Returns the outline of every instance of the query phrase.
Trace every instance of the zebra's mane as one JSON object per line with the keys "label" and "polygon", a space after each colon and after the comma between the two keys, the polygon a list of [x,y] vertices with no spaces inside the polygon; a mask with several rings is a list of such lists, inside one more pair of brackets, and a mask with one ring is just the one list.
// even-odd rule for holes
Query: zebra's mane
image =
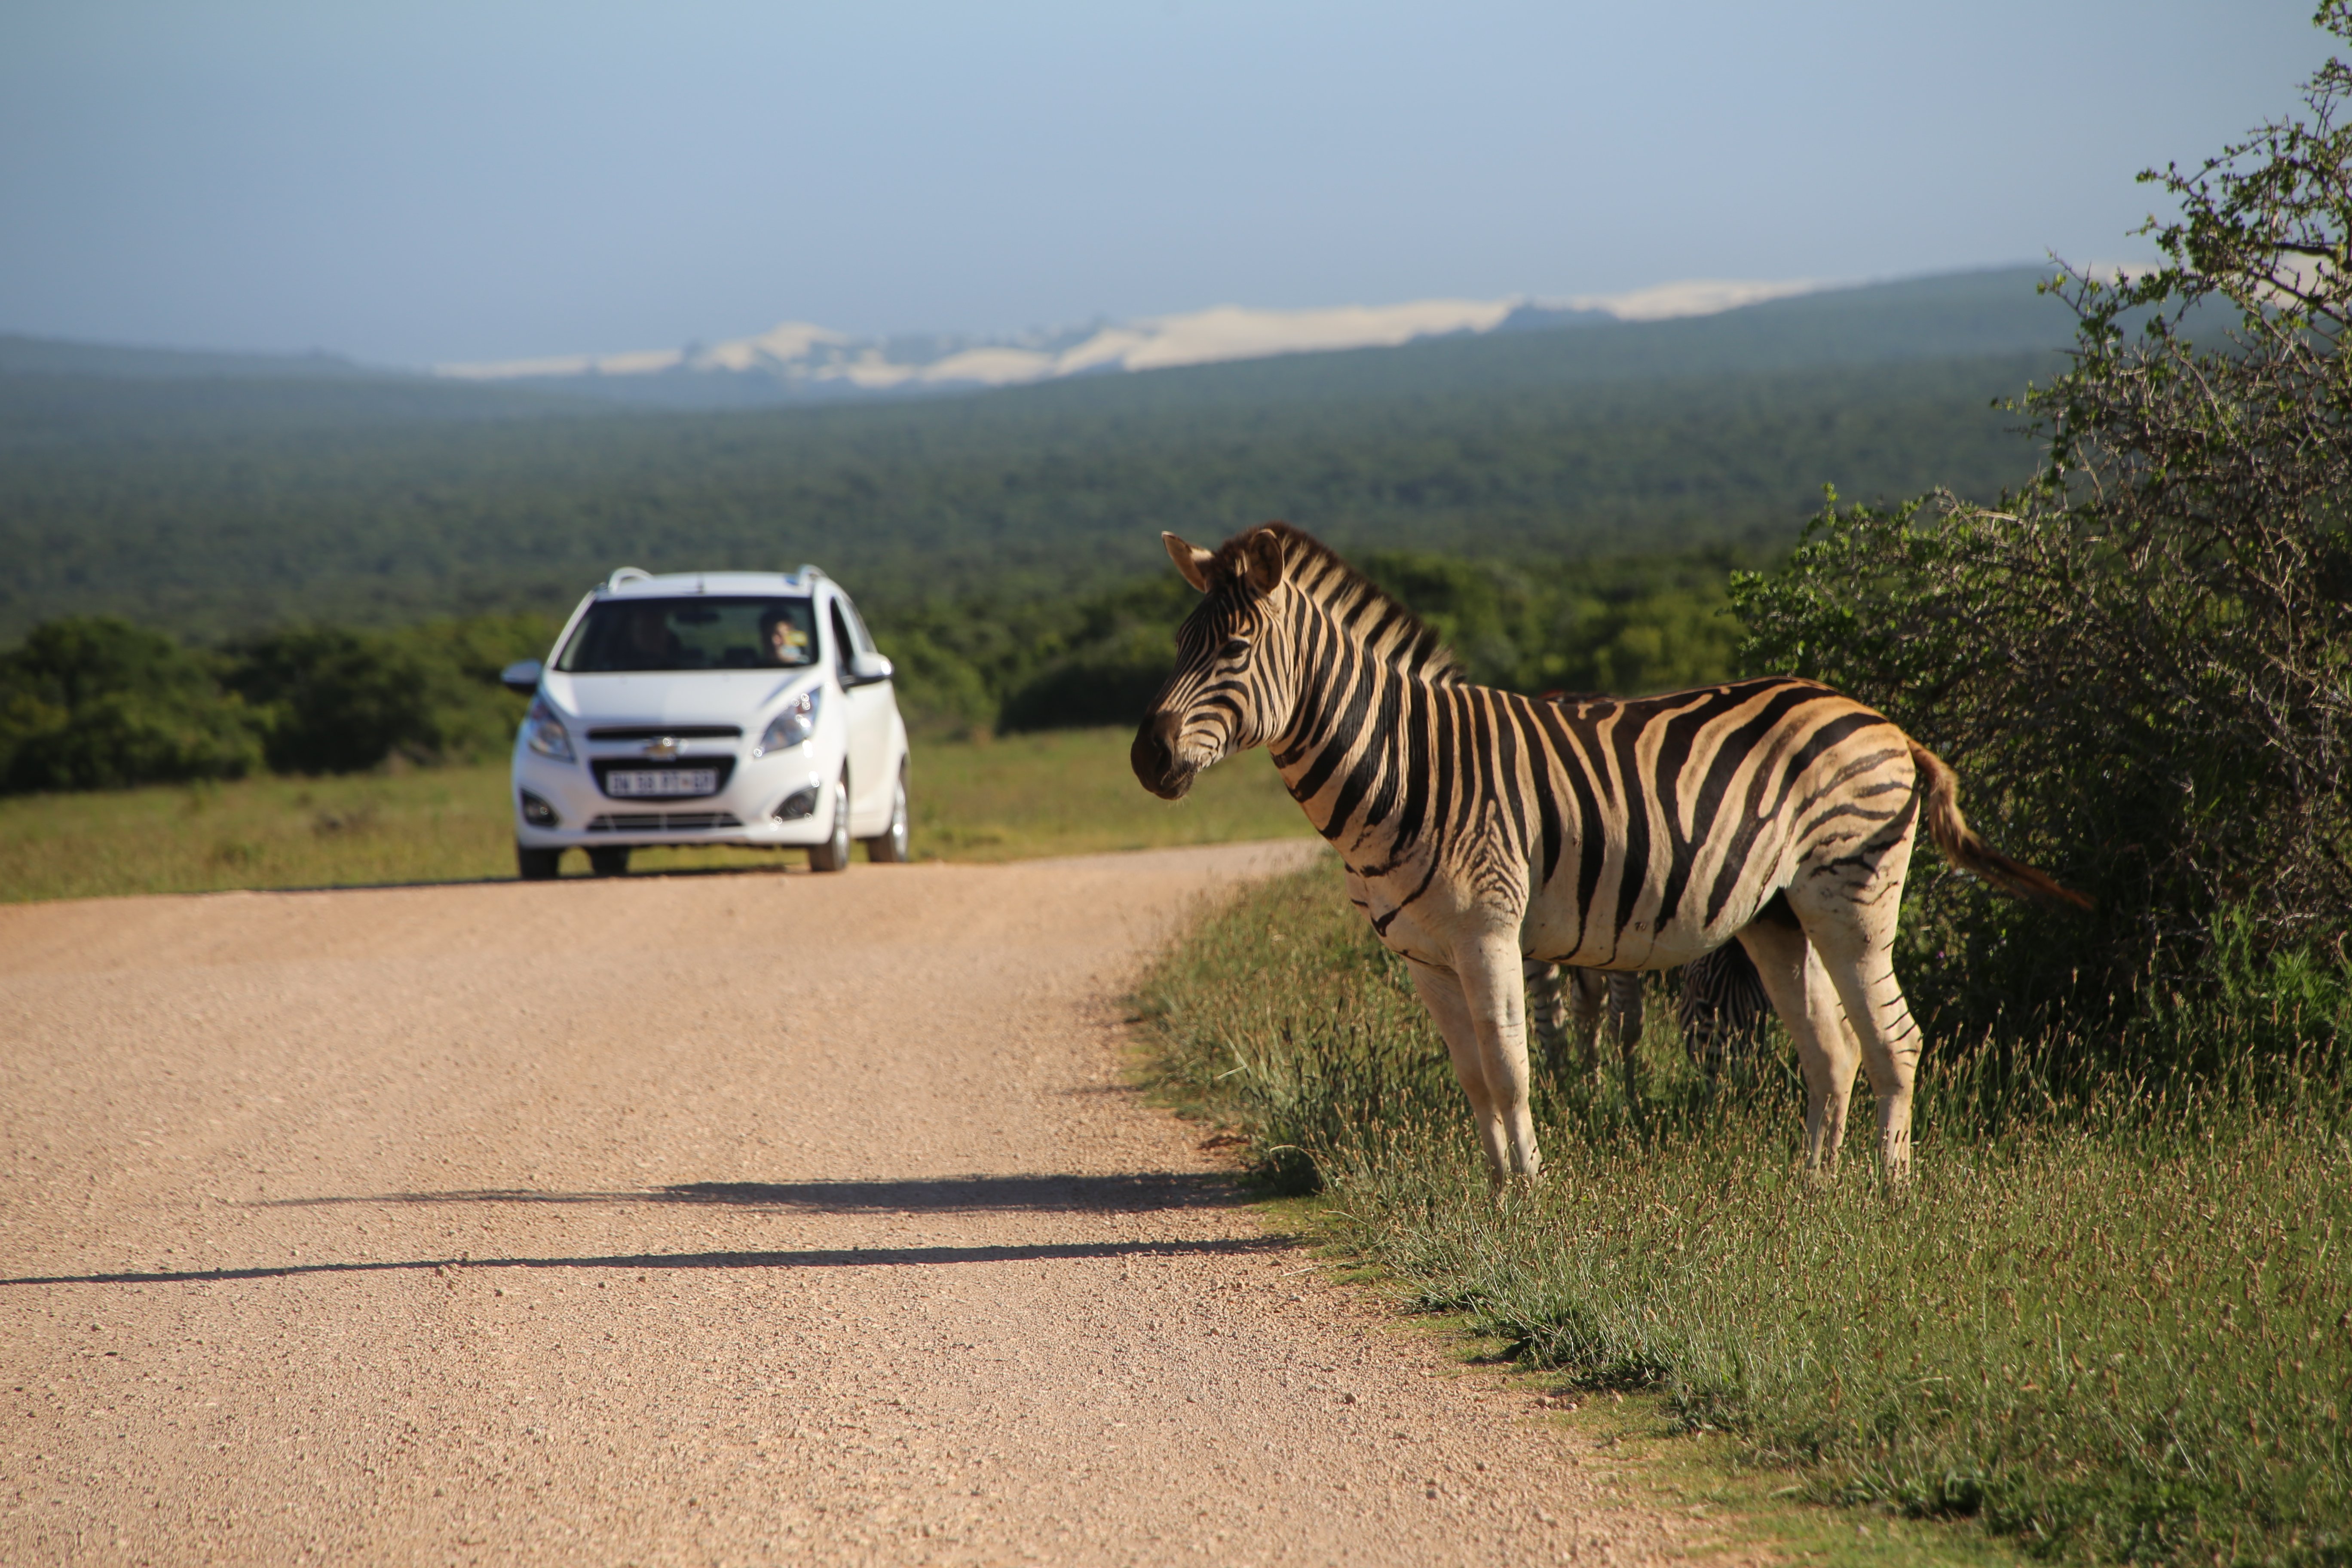
{"label": "zebra's mane", "polygon": [[1463,666],[1435,631],[1317,539],[1288,524],[1277,521],[1249,529],[1226,541],[1214,553],[1207,570],[1212,578],[1248,593],[1244,550],[1247,541],[1261,531],[1272,531],[1282,543],[1289,585],[1322,606],[1354,640],[1399,672],[1440,684],[1453,684],[1466,679]]}

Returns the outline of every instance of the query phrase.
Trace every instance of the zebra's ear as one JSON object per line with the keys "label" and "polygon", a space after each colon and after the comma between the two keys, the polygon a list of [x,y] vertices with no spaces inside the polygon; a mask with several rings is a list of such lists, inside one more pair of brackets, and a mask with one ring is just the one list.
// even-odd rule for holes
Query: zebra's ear
{"label": "zebra's ear", "polygon": [[1262,595],[1271,593],[1284,579],[1286,563],[1281,538],[1273,530],[1262,529],[1249,538],[1243,551],[1246,577],[1253,588]]}
{"label": "zebra's ear", "polygon": [[1191,544],[1171,531],[1163,531],[1161,535],[1165,548],[1179,572],[1196,591],[1207,593],[1211,587],[1206,570],[1213,556],[1212,552]]}

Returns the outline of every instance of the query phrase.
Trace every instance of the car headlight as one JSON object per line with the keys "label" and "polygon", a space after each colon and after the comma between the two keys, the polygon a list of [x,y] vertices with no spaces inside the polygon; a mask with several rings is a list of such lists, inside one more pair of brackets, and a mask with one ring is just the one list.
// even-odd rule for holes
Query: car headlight
{"label": "car headlight", "polygon": [[769,724],[752,754],[756,758],[772,752],[797,746],[813,737],[821,708],[821,689],[814,687],[804,690],[783,708]]}
{"label": "car headlight", "polygon": [[569,762],[575,760],[575,753],[566,728],[542,698],[532,701],[525,721],[526,742],[532,751],[555,759]]}

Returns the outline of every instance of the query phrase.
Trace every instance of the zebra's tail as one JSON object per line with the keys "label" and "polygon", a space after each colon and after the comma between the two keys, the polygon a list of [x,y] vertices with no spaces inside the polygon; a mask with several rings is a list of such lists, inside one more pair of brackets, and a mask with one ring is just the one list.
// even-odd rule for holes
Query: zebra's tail
{"label": "zebra's tail", "polygon": [[1910,754],[1924,783],[1928,832],[1939,848],[1955,866],[1973,874],[2017,897],[2035,897],[2089,909],[2093,900],[2063,886],[2042,872],[1994,850],[1968,824],[1958,805],[1958,777],[1945,761],[1915,742],[1910,742]]}

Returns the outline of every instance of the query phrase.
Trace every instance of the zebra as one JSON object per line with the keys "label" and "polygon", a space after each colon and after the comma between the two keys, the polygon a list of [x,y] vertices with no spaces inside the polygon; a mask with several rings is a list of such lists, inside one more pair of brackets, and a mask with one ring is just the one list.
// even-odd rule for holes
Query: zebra
{"label": "zebra", "polygon": [[1213,552],[1163,533],[1171,560],[1203,600],[1177,630],[1178,661],[1139,727],[1129,760],[1145,788],[1171,801],[1219,759],[1265,744],[1292,796],[1343,860],[1349,896],[1406,968],[1449,1051],[1494,1182],[1537,1178],[1542,1163],[1529,1111],[1523,961],[1531,958],[1612,972],[1682,965],[1737,938],[1797,1046],[1807,1092],[1803,1164],[1817,1178],[1835,1172],[1856,1066],[1866,1064],[1877,1101],[1882,1173],[1893,1184],[1909,1174],[1911,1099],[1922,1039],[1892,971],[1891,953],[1911,847],[1921,824],[1952,863],[2010,892],[2088,905],[2082,896],[1987,846],[1964,821],[1954,771],[1882,715],[1823,685],[1790,676],[1749,679],[1653,698],[1549,703],[1469,683],[1433,631],[1305,532],[1278,522],[1239,533]]}

